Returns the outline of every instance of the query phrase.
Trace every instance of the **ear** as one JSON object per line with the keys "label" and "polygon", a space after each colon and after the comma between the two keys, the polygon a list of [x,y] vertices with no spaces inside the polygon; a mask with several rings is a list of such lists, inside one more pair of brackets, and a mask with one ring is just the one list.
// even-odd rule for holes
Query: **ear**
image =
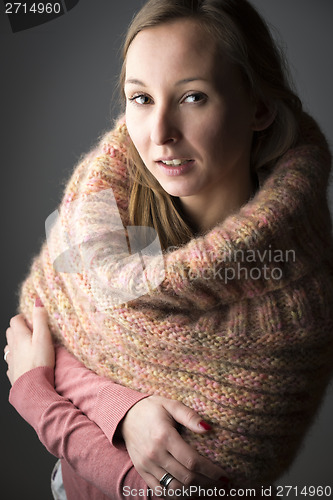
{"label": "ear", "polygon": [[270,126],[273,122],[276,116],[277,112],[276,105],[272,103],[265,102],[260,100],[258,100],[255,107],[255,111],[253,120],[252,129],[255,131],[260,131],[264,130]]}

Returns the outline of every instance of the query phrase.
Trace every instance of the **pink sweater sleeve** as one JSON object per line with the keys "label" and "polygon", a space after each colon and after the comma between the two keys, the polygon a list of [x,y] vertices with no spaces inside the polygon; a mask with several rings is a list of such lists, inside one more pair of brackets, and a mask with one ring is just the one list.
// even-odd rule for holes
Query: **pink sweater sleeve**
{"label": "pink sweater sleeve", "polygon": [[121,421],[130,408],[139,401],[148,396],[115,383],[108,379],[97,375],[88,369],[62,346],[56,346],[56,353],[55,386],[57,392],[66,398],[70,399],[73,403],[78,408],[101,428],[111,443],[117,446],[117,441],[114,437],[118,426]]}
{"label": "pink sweater sleeve", "polygon": [[123,499],[123,489],[125,485],[142,490],[147,490],[147,485],[135,470],[131,461],[125,449],[118,449],[111,445],[102,430],[69,401],[57,393],[54,388],[54,372],[51,368],[40,367],[29,371],[20,377],[14,384],[10,392],[9,401],[26,421],[35,429],[40,440],[52,454],[65,460],[76,473],[95,486],[109,498],[118,499]]}

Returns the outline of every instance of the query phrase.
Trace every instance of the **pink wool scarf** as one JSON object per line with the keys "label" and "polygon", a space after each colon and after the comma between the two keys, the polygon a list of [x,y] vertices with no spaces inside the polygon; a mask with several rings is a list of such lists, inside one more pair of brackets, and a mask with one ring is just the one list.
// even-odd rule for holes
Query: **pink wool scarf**
{"label": "pink wool scarf", "polygon": [[44,244],[21,288],[20,310],[30,321],[34,297],[39,296],[47,309],[51,329],[55,338],[92,370],[119,383],[145,393],[174,398],[195,409],[214,428],[211,433],[201,437],[183,429],[183,437],[200,452],[222,466],[235,484],[261,485],[276,480],[290,464],[319,405],[330,377],[333,355],[333,303],[331,222],[326,195],[331,159],[325,139],[314,122],[306,118],[299,145],[287,153],[261,177],[259,190],[248,203],[204,235],[195,237],[184,246],[161,252],[154,234],[145,248],[132,236],[127,210],[130,185],[127,164],[128,135],[124,122],[120,121],[113,131],[106,133],[95,149],[76,168],[66,188],[59,212]]}

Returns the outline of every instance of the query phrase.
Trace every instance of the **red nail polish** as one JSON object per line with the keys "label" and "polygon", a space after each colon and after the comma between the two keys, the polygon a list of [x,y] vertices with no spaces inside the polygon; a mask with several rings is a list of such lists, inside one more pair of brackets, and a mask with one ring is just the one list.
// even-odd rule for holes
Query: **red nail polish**
{"label": "red nail polish", "polygon": [[35,307],[44,307],[44,306],[40,298],[38,296],[35,300]]}
{"label": "red nail polish", "polygon": [[199,422],[199,425],[205,429],[206,431],[210,431],[212,428],[208,423],[202,420],[202,421]]}

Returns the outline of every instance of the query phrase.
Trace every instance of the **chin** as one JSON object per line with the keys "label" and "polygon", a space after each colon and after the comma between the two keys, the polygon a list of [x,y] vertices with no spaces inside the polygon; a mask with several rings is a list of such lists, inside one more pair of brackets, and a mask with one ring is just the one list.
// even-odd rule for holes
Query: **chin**
{"label": "chin", "polygon": [[182,190],[172,189],[168,189],[168,190],[164,188],[165,191],[171,196],[182,198],[185,197],[192,196],[194,193]]}
{"label": "chin", "polygon": [[188,186],[181,186],[173,185],[175,186],[165,185],[161,184],[161,185],[166,192],[171,196],[178,197],[184,197],[191,196],[197,193],[196,192],[196,191]]}

